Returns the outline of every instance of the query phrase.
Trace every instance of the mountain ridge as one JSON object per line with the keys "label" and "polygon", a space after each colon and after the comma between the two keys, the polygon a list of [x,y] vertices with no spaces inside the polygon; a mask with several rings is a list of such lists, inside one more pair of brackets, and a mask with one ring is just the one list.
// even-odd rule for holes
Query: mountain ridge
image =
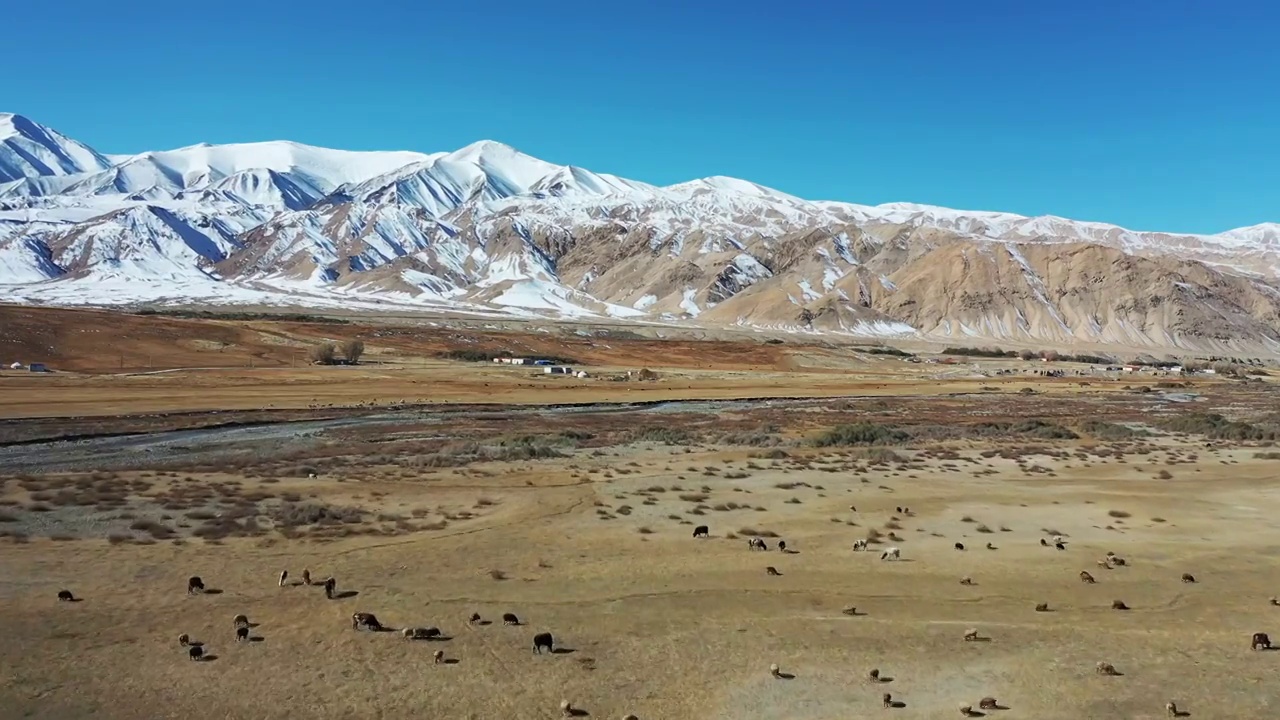
{"label": "mountain ridge", "polygon": [[714,175],[663,187],[539,159],[488,139],[451,152],[341,151],[284,141],[193,146],[126,156],[107,155],[20,116],[0,114],[0,173],[17,176],[0,183],[0,299],[58,304],[247,303],[371,309],[425,309],[502,317],[591,318],[859,336],[1102,344],[1192,349],[1252,348],[1280,352],[1280,224],[1265,223],[1211,235],[1133,231],[1110,224],[903,203],[873,205],[807,200],[745,180]]}

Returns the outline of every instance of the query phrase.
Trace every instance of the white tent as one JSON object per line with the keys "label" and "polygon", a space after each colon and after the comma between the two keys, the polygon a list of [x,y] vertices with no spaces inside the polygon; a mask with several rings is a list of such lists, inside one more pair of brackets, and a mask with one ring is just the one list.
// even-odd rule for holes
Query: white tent
{"label": "white tent", "polygon": [[24,365],[20,362],[13,362],[9,367],[16,370],[23,369]]}

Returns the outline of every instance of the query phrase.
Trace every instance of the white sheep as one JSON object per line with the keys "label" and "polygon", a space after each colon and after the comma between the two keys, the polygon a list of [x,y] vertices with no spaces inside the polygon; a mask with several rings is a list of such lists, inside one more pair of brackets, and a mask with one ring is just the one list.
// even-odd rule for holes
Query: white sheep
{"label": "white sheep", "polygon": [[896,547],[889,547],[882,551],[881,560],[900,560],[900,549]]}

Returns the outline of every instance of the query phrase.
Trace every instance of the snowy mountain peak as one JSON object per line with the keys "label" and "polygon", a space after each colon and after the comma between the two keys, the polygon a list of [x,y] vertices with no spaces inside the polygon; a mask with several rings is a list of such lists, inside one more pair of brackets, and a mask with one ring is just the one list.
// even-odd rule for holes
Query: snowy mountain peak
{"label": "snowy mountain peak", "polygon": [[111,166],[111,162],[91,148],[23,116],[11,113],[0,113],[0,183],[32,178],[70,175],[104,170]]}

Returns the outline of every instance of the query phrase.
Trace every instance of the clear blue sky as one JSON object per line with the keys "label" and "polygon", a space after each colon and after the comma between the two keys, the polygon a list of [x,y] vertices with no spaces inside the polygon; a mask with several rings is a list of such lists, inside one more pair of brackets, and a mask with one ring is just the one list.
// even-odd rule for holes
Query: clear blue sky
{"label": "clear blue sky", "polygon": [[739,176],[807,198],[872,203],[903,201],[1107,221],[1138,229],[1209,232],[1280,219],[1280,3],[1230,0],[901,0],[829,2],[503,0],[432,2],[221,0],[200,4],[133,0],[27,0],[5,6],[6,69],[0,82],[0,110],[22,113],[110,154],[195,144],[280,139],[351,149],[450,150],[480,139],[496,139],[550,161],[662,184],[711,175]]}

